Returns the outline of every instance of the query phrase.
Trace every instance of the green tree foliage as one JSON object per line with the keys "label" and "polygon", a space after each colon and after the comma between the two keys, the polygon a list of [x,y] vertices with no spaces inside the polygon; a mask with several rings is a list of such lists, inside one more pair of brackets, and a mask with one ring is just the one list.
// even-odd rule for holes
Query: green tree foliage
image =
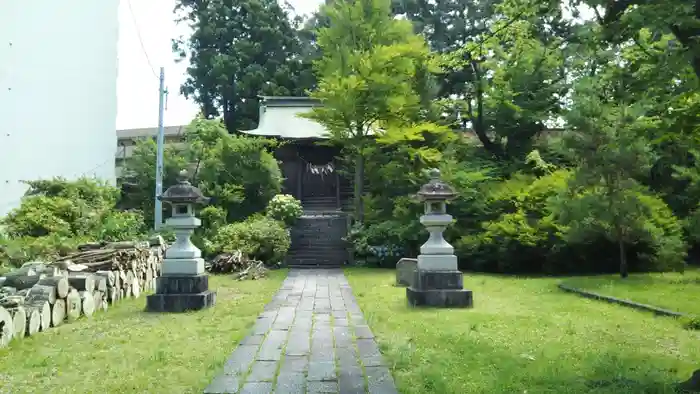
{"label": "green tree foliage", "polygon": [[250,258],[262,261],[267,264],[278,264],[282,262],[290,246],[290,235],[283,223],[270,218],[259,216],[253,216],[244,221],[226,225],[220,229],[207,246],[209,254],[230,253],[238,249]]}
{"label": "green tree foliage", "polygon": [[574,106],[568,117],[568,121],[572,128],[567,143],[577,159],[575,176],[571,183],[575,191],[585,187],[594,189],[575,200],[581,205],[573,210],[574,214],[581,213],[588,218],[592,211],[599,222],[607,224],[609,233],[619,247],[620,275],[625,278],[628,274],[627,255],[624,245],[636,242],[634,229],[639,227],[639,222],[648,219],[649,213],[643,189],[635,179],[647,173],[652,166],[654,155],[648,139],[644,137],[648,130],[658,128],[659,118],[647,116],[642,100],[633,105],[622,102],[618,103],[606,98],[620,96],[620,93],[595,80],[584,79],[580,82]]}
{"label": "green tree foliage", "polygon": [[18,265],[30,259],[47,259],[72,251],[78,244],[89,241],[104,241],[133,240],[144,235],[146,230],[141,212],[121,212],[114,209],[119,197],[118,189],[103,182],[86,178],[70,181],[60,178],[32,181],[27,182],[29,187],[19,207],[13,210],[0,221],[3,231],[0,241],[0,264]]}
{"label": "green tree foliage", "polygon": [[[121,188],[123,196],[119,206],[129,209],[136,209],[143,213],[146,222],[152,229],[154,217],[154,201],[155,197],[157,144],[154,139],[146,138],[137,141],[135,148],[131,156],[124,162]],[[181,147],[168,144],[164,147],[163,178],[163,184],[165,188],[176,183],[181,170],[188,168],[188,162],[185,150]]]}
{"label": "green tree foliage", "polygon": [[[425,122],[421,118],[421,96],[416,90],[417,73],[421,70],[430,70],[435,67],[424,39],[413,33],[410,23],[392,18],[389,0],[358,0],[346,2],[335,2],[323,8],[322,15],[328,19],[328,25],[319,30],[317,40],[322,56],[313,63],[319,80],[317,88],[312,92],[312,96],[320,100],[324,105],[316,108],[307,116],[327,127],[331,140],[340,143],[353,158],[352,165],[354,169],[354,207],[356,220],[362,223],[364,216],[363,197],[364,193],[365,161],[372,148],[370,137],[376,136],[385,144],[397,145],[423,140],[425,134],[442,132],[438,126]],[[414,149],[414,154],[429,153],[425,150]]]}
{"label": "green tree foliage", "polygon": [[[177,174],[183,169],[190,170],[191,182],[200,188],[205,195],[211,197],[211,204],[219,209],[211,212],[211,218],[204,218],[205,222],[220,227],[223,215],[224,222],[241,220],[255,213],[263,211],[271,199],[281,191],[282,176],[277,162],[269,150],[276,146],[275,142],[264,139],[230,135],[220,120],[208,120],[197,116],[186,129],[184,137],[185,143],[181,146],[168,146],[164,155],[164,189],[177,182]],[[131,206],[145,211],[148,223],[152,223],[153,201],[153,191],[155,187],[155,143],[150,139],[139,142],[133,155],[125,162],[125,171],[128,175],[128,183],[126,187],[126,196]]]}
{"label": "green tree foliage", "polygon": [[175,40],[172,48],[181,59],[189,58],[188,77],[181,89],[185,96],[193,98],[201,107],[205,117],[222,116],[229,132],[256,128],[258,120],[258,95],[294,96],[303,94],[305,90],[313,86],[314,78],[309,63],[302,55],[304,49],[298,35],[297,21],[290,20],[287,11],[275,0],[177,0],[175,9],[179,22],[193,27],[193,34],[186,39]]}

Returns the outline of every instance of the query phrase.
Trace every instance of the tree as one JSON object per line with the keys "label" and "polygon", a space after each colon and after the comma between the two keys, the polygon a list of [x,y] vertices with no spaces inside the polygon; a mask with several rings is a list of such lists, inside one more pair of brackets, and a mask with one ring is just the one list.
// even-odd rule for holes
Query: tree
{"label": "tree", "polygon": [[[224,209],[228,222],[243,219],[255,213],[263,211],[269,201],[280,192],[282,179],[278,164],[269,150],[275,146],[275,142],[269,140],[229,134],[220,119],[205,119],[198,117],[192,121],[185,131],[185,147],[166,145],[164,156],[164,189],[177,182],[178,174],[182,169],[189,169],[191,182],[199,187],[205,195],[211,197],[211,205]],[[156,146],[153,139],[147,139],[139,142],[134,153],[125,163],[125,170],[127,182],[124,186],[128,207],[138,208],[144,212],[148,221],[153,219],[153,191],[155,187],[155,172]]]}
{"label": "tree", "polygon": [[564,44],[572,35],[569,22],[564,19],[557,1],[507,0],[448,0],[433,2],[422,0],[395,1],[394,11],[413,21],[417,31],[426,36],[432,49],[451,56],[450,66],[440,76],[437,96],[443,99],[443,112],[447,114],[447,123],[454,128],[470,128],[488,153],[500,160],[521,159],[529,152],[532,142],[561,111],[562,99],[569,88],[565,75],[568,47]]}
{"label": "tree", "polygon": [[307,116],[325,126],[329,132],[331,141],[339,142],[354,157],[354,197],[355,219],[359,222],[363,222],[364,167],[371,136],[379,136],[388,143],[395,143],[400,140],[421,140],[425,131],[440,131],[434,126],[421,121],[421,96],[416,90],[416,74],[422,68],[432,69],[430,53],[424,39],[413,33],[410,22],[394,19],[391,13],[390,0],[355,0],[344,2],[335,2],[323,8],[322,15],[328,20],[328,25],[317,32],[317,44],[323,56],[313,63],[319,80],[317,89],[310,94],[321,101],[324,105],[313,109]]}
{"label": "tree", "polygon": [[242,220],[255,213],[262,212],[273,197],[281,192],[282,178],[281,171],[275,158],[269,151],[277,146],[274,141],[262,138],[232,135],[228,134],[223,123],[217,119],[211,120],[196,118],[187,130],[186,139],[191,148],[189,162],[194,164],[197,172],[195,181],[204,193],[212,198],[212,204],[225,208],[228,221]]}
{"label": "tree", "polygon": [[581,81],[578,87],[575,105],[567,116],[571,129],[565,144],[574,155],[577,166],[570,184],[577,197],[572,197],[569,211],[564,216],[568,223],[593,225],[591,218],[604,228],[618,246],[620,276],[625,279],[628,275],[626,245],[635,242],[634,230],[643,227],[640,222],[648,216],[647,206],[644,202],[644,188],[634,179],[649,171],[653,160],[653,153],[648,140],[644,136],[648,128],[658,127],[658,119],[646,116],[644,107],[639,104],[630,105],[623,102],[612,102],[603,98],[619,96],[614,87],[606,86],[599,79],[590,78]]}
{"label": "tree", "polygon": [[297,21],[291,21],[287,12],[274,0],[178,0],[175,10],[179,17],[178,22],[191,24],[195,30],[189,39],[181,39],[173,41],[173,49],[181,59],[189,58],[188,77],[181,89],[184,95],[197,101],[206,117],[222,116],[229,132],[255,128],[259,118],[258,95],[270,95],[289,96],[301,95],[315,83],[310,65],[302,55],[302,50],[296,27]]}
{"label": "tree", "polygon": [[671,33],[682,47],[683,56],[694,72],[696,78],[700,78],[700,47],[698,43],[700,36],[700,31],[697,27],[700,22],[700,5],[697,1],[683,0],[669,0],[662,2],[643,0],[569,0],[574,7],[583,4],[591,6],[595,12],[598,22],[604,27],[603,38],[608,41],[615,43],[621,43],[631,40],[635,40],[641,29],[650,29],[658,39],[665,34]]}
{"label": "tree", "polygon": [[[124,163],[122,182],[121,186],[123,195],[120,204],[120,208],[131,209],[139,209],[143,214],[146,222],[151,229],[154,221],[155,194],[154,196],[156,181],[155,177],[156,167],[157,145],[153,138],[138,140],[133,153]],[[181,170],[188,168],[188,163],[186,151],[179,147],[166,144],[163,156],[163,187],[166,188],[177,183],[178,175]]]}

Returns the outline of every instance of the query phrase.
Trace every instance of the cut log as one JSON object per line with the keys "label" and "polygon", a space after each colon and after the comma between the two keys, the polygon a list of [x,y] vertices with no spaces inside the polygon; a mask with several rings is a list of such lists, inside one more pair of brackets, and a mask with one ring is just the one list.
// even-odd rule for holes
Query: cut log
{"label": "cut log", "polygon": [[149,291],[152,291],[151,286],[154,278],[153,271],[149,268],[146,272],[145,279],[146,287],[145,289]]}
{"label": "cut log", "polygon": [[39,313],[40,319],[40,331],[44,331],[50,328],[52,323],[52,306],[48,302],[42,301],[36,301],[25,304],[25,309],[29,310],[31,309],[35,310]]}
{"label": "cut log", "polygon": [[106,299],[110,304],[114,304],[118,301],[119,291],[116,287],[109,287],[107,293],[107,299]]}
{"label": "cut log", "polygon": [[106,286],[111,287],[115,286],[115,275],[113,271],[97,271],[95,275],[106,278]]}
{"label": "cut log", "polygon": [[24,337],[25,335],[27,320],[27,316],[25,310],[22,306],[11,308],[6,308],[12,317],[13,321],[13,327],[14,329],[13,338],[20,339]]}
{"label": "cut log", "polygon": [[123,241],[119,242],[115,242],[109,243],[105,246],[106,248],[115,249],[132,249],[136,248],[139,243],[131,241]]}
{"label": "cut log", "polygon": [[122,280],[121,279],[120,272],[118,271],[114,272],[113,270],[114,276],[114,286],[118,288],[119,288],[123,287],[121,285]]}
{"label": "cut log", "polygon": [[94,275],[90,274],[84,274],[72,274],[68,277],[68,281],[71,287],[72,287],[78,291],[86,291],[91,293],[94,291],[95,287]]}
{"label": "cut log", "polygon": [[0,348],[5,347],[9,344],[13,337],[14,333],[13,321],[12,317],[8,311],[4,308],[0,306]]}
{"label": "cut log", "polygon": [[3,295],[7,296],[8,295],[14,295],[17,293],[17,289],[13,287],[6,286],[2,286],[4,287],[0,288],[0,294]]}
{"label": "cut log", "polygon": [[21,290],[30,288],[33,286],[41,279],[42,275],[14,275],[12,276],[8,276],[5,285],[8,286],[13,287],[18,290]]}
{"label": "cut log", "polygon": [[133,281],[135,280],[135,276],[133,271],[132,270],[128,270],[127,272],[126,270],[126,279],[125,279],[123,287],[126,288],[133,286]]}
{"label": "cut log", "polygon": [[81,301],[81,311],[84,316],[90,317],[94,314],[95,310],[95,303],[94,294],[89,292],[79,292]]}
{"label": "cut log", "polygon": [[102,248],[105,244],[106,243],[98,242],[90,242],[92,243],[87,243],[79,245],[78,244],[77,250],[82,251],[94,250]]}
{"label": "cut log", "polygon": [[37,273],[41,273],[45,271],[47,267],[47,263],[43,262],[35,261],[32,261],[24,263],[24,264],[20,267],[29,270],[33,270]]}
{"label": "cut log", "polygon": [[54,304],[57,298],[57,294],[56,287],[44,285],[37,284],[31,288],[28,298],[30,300],[40,300],[49,302],[50,304]]}
{"label": "cut log", "polygon": [[25,289],[17,291],[14,295],[22,297],[26,299],[30,295],[31,291],[31,288],[27,289]]}
{"label": "cut log", "polygon": [[[66,299],[57,299],[55,304],[51,305],[49,323],[50,321],[50,327],[56,327],[60,326],[64,322],[66,318],[67,304]],[[42,318],[42,327],[44,326]],[[46,328],[41,329],[45,330]]]}
{"label": "cut log", "polygon": [[80,317],[82,306],[82,301],[80,295],[77,290],[71,288],[71,290],[66,298],[66,320],[71,321],[78,319]]}
{"label": "cut log", "polygon": [[55,287],[56,291],[57,298],[65,298],[70,290],[70,286],[67,278],[63,276],[52,276],[54,277],[47,276],[47,277],[40,279],[37,284],[42,285]]}
{"label": "cut log", "polygon": [[93,293],[94,307],[95,305],[95,311],[99,311],[102,307],[102,303],[106,295],[102,292],[97,290]]}
{"label": "cut log", "polygon": [[13,276],[32,276],[37,274],[37,273],[31,265],[27,265],[27,266],[19,268],[5,274],[5,277],[9,278]]}
{"label": "cut log", "polygon": [[0,306],[2,306],[6,308],[10,308],[24,305],[25,302],[25,298],[21,296],[14,295],[12,296],[6,296],[5,298],[1,299],[0,300]]}
{"label": "cut log", "polygon": [[134,280],[132,284],[131,291],[133,297],[135,298],[139,298],[141,293],[141,286],[139,281],[138,280]]}
{"label": "cut log", "polygon": [[107,288],[107,280],[105,277],[96,275],[94,276],[95,284],[95,291],[105,292]]}
{"label": "cut log", "polygon": [[31,336],[35,334],[40,331],[41,327],[41,315],[36,307],[30,306],[25,308],[26,316],[26,327],[25,336]]}

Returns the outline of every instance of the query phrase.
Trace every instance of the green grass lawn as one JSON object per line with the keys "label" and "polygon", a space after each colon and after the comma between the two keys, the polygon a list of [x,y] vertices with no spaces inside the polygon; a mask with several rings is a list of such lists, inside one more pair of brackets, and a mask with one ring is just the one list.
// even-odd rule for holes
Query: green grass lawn
{"label": "green grass lawn", "polygon": [[572,278],[562,281],[566,285],[584,290],[655,306],[678,312],[700,316],[700,269],[694,268],[682,274],[673,273],[634,274],[625,279],[621,279],[618,275],[612,275]]}
{"label": "green grass lawn", "polygon": [[214,276],[210,278],[210,288],[217,291],[217,304],[213,308],[195,313],[177,314],[150,314],[143,312],[146,299],[125,300],[105,313],[99,313],[90,320],[83,319],[13,343],[8,348],[0,349],[0,393],[159,393],[168,394],[201,393],[223,366],[224,362],[239,342],[247,333],[264,306],[280,286],[287,270],[271,271],[269,278],[256,281],[235,282],[227,276]]}
{"label": "green grass lawn", "polygon": [[394,271],[371,269],[348,269],[346,273],[356,296],[391,368],[399,390],[403,393],[532,393],[594,393],[598,394],[649,393],[672,393],[672,384],[688,378],[693,370],[700,368],[700,333],[684,330],[675,319],[655,317],[651,314],[566,293],[555,287],[561,279],[519,278],[464,274],[465,288],[474,290],[475,308],[470,310],[410,309],[406,304],[405,289],[394,287]]}

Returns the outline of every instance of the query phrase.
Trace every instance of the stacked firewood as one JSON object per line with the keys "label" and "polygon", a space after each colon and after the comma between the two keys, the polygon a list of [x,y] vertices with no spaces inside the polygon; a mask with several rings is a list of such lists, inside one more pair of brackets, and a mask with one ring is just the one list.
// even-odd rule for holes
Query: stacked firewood
{"label": "stacked firewood", "polygon": [[0,278],[0,347],[6,346],[12,339],[33,335],[39,332],[85,316],[90,318],[96,311],[107,310],[109,306],[125,298],[138,298],[143,291],[155,290],[155,279],[159,276],[166,243],[159,236],[146,242],[123,242],[80,245],[78,252],[52,262],[30,262]]}
{"label": "stacked firewood", "polygon": [[216,273],[233,273],[234,278],[238,280],[243,280],[250,279],[255,280],[266,276],[268,270],[261,261],[251,260],[240,251],[238,250],[231,253],[224,253],[217,256],[212,260],[208,267],[209,272]]}

